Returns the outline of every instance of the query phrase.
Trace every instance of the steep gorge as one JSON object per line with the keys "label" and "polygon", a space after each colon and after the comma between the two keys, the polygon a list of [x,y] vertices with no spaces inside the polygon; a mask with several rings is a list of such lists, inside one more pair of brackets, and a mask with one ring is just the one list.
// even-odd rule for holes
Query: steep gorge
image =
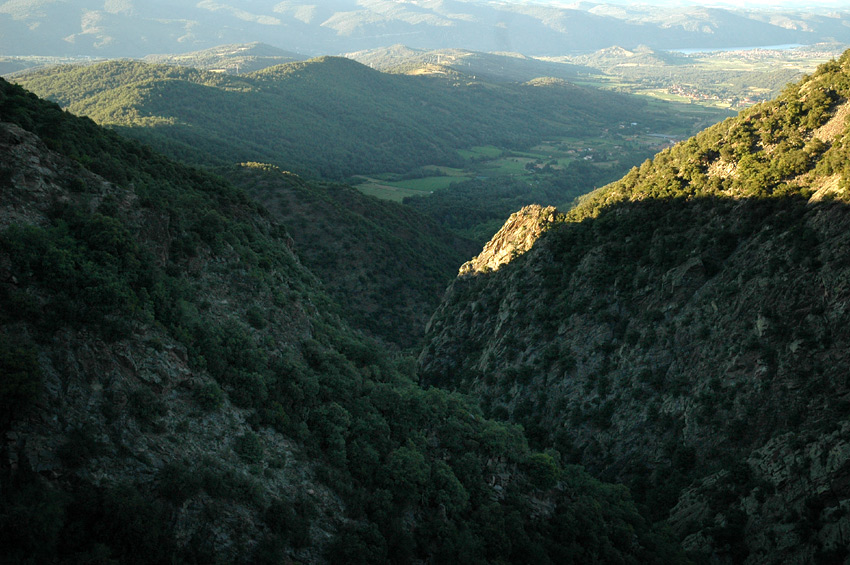
{"label": "steep gorge", "polygon": [[479,563],[532,560],[539,563],[582,563],[591,560],[668,563],[684,560],[680,548],[641,515],[625,489],[593,479],[581,468],[563,465],[553,454],[530,449],[521,428],[486,418],[465,395],[420,387],[413,381],[413,360],[389,351],[341,321],[337,305],[298,258],[286,229],[244,192],[206,172],[177,163],[0,80],[0,557],[14,563],[155,563],[242,562],[369,563],[437,561]]}
{"label": "steep gorge", "polygon": [[223,175],[270,211],[275,219],[285,224],[295,243],[294,250],[309,269],[318,276],[333,299],[342,306],[339,313],[354,327],[389,344],[403,348],[415,348],[420,345],[428,318],[438,305],[445,286],[452,278],[457,267],[476,247],[471,241],[457,236],[410,208],[394,202],[377,200],[348,186],[307,180],[269,165],[249,163],[221,170]]}

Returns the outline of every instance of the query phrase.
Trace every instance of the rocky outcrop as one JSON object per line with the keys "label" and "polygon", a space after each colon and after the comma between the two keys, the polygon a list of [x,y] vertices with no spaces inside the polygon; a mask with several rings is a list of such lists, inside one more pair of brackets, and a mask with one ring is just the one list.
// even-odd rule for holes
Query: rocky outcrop
{"label": "rocky outcrop", "polygon": [[505,224],[491,239],[478,256],[462,265],[459,271],[459,275],[465,275],[493,271],[529,250],[545,230],[553,224],[559,214],[555,207],[543,207],[539,205],[530,205],[511,215]]}

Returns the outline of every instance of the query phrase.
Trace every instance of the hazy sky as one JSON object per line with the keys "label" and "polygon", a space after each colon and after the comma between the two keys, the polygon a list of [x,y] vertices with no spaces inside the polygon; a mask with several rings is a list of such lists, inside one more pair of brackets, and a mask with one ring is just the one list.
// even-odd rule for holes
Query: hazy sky
{"label": "hazy sky", "polygon": [[[590,0],[595,3],[606,4],[631,5],[645,5],[682,7],[691,6],[721,6],[729,8],[743,8],[741,0],[722,0],[700,1],[676,0],[644,0],[640,1],[630,0]],[[770,8],[770,7],[790,9],[804,9],[808,7],[825,7],[846,9],[850,7],[848,0],[814,0],[810,1],[790,0],[747,0],[746,7]],[[514,1],[561,6],[567,6],[578,2],[563,0],[516,0]]]}

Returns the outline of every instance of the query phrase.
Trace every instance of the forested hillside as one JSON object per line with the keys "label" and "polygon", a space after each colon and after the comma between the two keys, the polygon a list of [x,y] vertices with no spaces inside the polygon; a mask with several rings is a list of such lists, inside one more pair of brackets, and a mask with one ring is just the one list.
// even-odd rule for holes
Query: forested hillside
{"label": "forested hillside", "polygon": [[305,265],[321,279],[326,289],[342,307],[340,313],[351,325],[385,341],[403,347],[419,346],[429,317],[438,305],[445,287],[453,278],[458,266],[478,247],[471,241],[454,235],[409,207],[368,197],[349,186],[308,181],[272,166],[249,163],[218,171],[267,208],[277,220],[285,224],[295,242],[294,249]]}
{"label": "forested hillside", "polygon": [[18,83],[68,109],[148,143],[183,161],[207,165],[252,161],[265,162],[302,175],[340,179],[356,173],[406,172],[428,163],[464,167],[457,150],[487,144],[510,148],[536,144],[550,136],[591,137],[623,123],[640,122],[641,128],[662,128],[695,123],[696,118],[682,115],[671,106],[656,106],[638,98],[586,88],[555,80],[496,85],[467,80],[448,81],[380,73],[348,59],[328,57],[269,68],[243,77],[127,61],[116,61],[81,67],[67,66],[44,70],[16,78]]}
{"label": "forested hillside", "polygon": [[285,228],[240,190],[210,174],[181,165],[0,80],[0,333],[0,546],[4,560],[15,563],[116,562],[126,563],[277,562],[381,563],[434,561],[476,563],[532,560],[536,563],[681,562],[682,552],[638,513],[625,488],[597,482],[578,467],[562,465],[559,453],[530,450],[520,427],[485,419],[475,403],[460,394],[420,388],[412,379],[412,360],[390,354],[340,321],[335,305],[295,254]]}
{"label": "forested hillside", "polygon": [[627,483],[641,508],[670,525],[692,559],[705,563],[842,562],[848,557],[850,440],[848,367],[850,278],[850,156],[848,152],[850,100],[850,57],[850,52],[785,90],[778,99],[757,106],[659,154],[618,181],[594,192],[566,213],[532,207],[516,214],[476,259],[465,266],[430,323],[418,368],[424,383],[477,394],[487,415],[523,424],[533,446],[553,446],[569,461],[586,465],[596,476]]}
{"label": "forested hillside", "polygon": [[[766,102],[709,128],[564,208],[529,206],[515,212],[475,259],[469,239],[495,231],[509,211],[533,200],[565,202],[608,180],[628,157],[670,139],[653,129],[684,123],[675,107],[541,77],[521,83],[495,83],[424,58],[430,77],[385,74],[348,59],[325,57],[238,74],[128,61],[41,70],[19,80],[52,102],[0,80],[0,563],[660,563],[843,563],[850,553],[850,51]],[[195,44],[186,15],[211,11],[216,24],[238,20],[309,37],[308,30],[363,39],[391,28],[433,34],[435,22],[481,32],[448,8],[492,15],[497,4],[360,1],[352,14],[330,6],[258,2],[248,11],[224,1],[166,5],[147,42],[178,37]],[[671,38],[751,26],[751,38],[774,37],[775,20],[696,7],[663,17],[650,9],[579,5],[564,10],[527,4],[507,10],[527,25],[483,28],[525,30],[514,38],[536,46],[574,30],[578,40],[618,27]],[[459,173],[467,179],[402,204],[374,200],[337,181],[359,173],[388,182]],[[37,31],[43,37],[77,23],[78,6],[50,0],[0,4],[0,30],[12,17],[18,26],[0,41],[16,41],[45,14],[62,14],[67,24]],[[125,0],[87,11],[84,29],[57,42],[108,40],[153,7]],[[214,69],[236,61],[256,69],[292,54],[259,45],[190,54],[190,59]],[[789,38],[816,27],[841,32],[827,16],[780,17]],[[641,65],[676,64],[675,57],[641,49]],[[506,59],[473,55],[485,75]],[[491,176],[470,165],[499,158]],[[438,305],[438,294],[452,273],[457,274]],[[241,31],[223,25],[219,40]]]}

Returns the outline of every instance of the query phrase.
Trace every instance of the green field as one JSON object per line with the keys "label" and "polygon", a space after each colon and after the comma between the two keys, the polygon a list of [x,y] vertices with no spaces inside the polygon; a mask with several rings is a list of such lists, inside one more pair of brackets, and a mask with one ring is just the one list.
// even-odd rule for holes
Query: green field
{"label": "green field", "polygon": [[472,175],[461,170],[447,167],[432,167],[441,171],[444,175],[402,180],[394,180],[397,175],[384,174],[373,177],[357,176],[362,182],[353,185],[359,190],[365,194],[384,199],[401,202],[405,197],[427,194],[448,188],[453,184],[471,178]]}
{"label": "green field", "polygon": [[533,162],[534,159],[522,157],[504,157],[488,163],[486,167],[482,167],[481,174],[500,176],[498,175],[516,175],[529,174],[525,167],[527,163]]}
{"label": "green field", "polygon": [[[555,169],[566,168],[572,161],[587,160],[600,167],[610,167],[624,152],[650,149],[659,150],[669,144],[671,140],[629,124],[623,124],[623,128],[600,137],[589,139],[570,137],[549,139],[536,146],[519,151],[503,149],[493,146],[481,146],[457,151],[459,155],[467,161],[464,169],[437,166],[424,167],[425,171],[440,172],[436,175],[403,180],[399,175],[390,173],[355,177],[354,186],[366,195],[399,202],[410,196],[421,196],[448,189],[455,183],[473,179],[492,179],[509,177],[533,183],[546,166]],[[706,115],[711,112],[703,107],[695,106],[691,112],[695,115]],[[666,132],[666,134],[679,136],[679,131]],[[688,132],[681,132],[681,139]]]}
{"label": "green field", "polygon": [[474,147],[468,150],[464,149],[457,151],[463,158],[468,160],[484,158],[494,159],[503,153],[503,150],[494,146],[477,146],[479,147]]}
{"label": "green field", "polygon": [[380,184],[369,182],[356,185],[356,188],[367,195],[376,197],[380,199],[389,200],[397,202],[402,202],[406,197],[410,196],[421,195],[422,191],[417,191],[400,188],[384,184]]}

